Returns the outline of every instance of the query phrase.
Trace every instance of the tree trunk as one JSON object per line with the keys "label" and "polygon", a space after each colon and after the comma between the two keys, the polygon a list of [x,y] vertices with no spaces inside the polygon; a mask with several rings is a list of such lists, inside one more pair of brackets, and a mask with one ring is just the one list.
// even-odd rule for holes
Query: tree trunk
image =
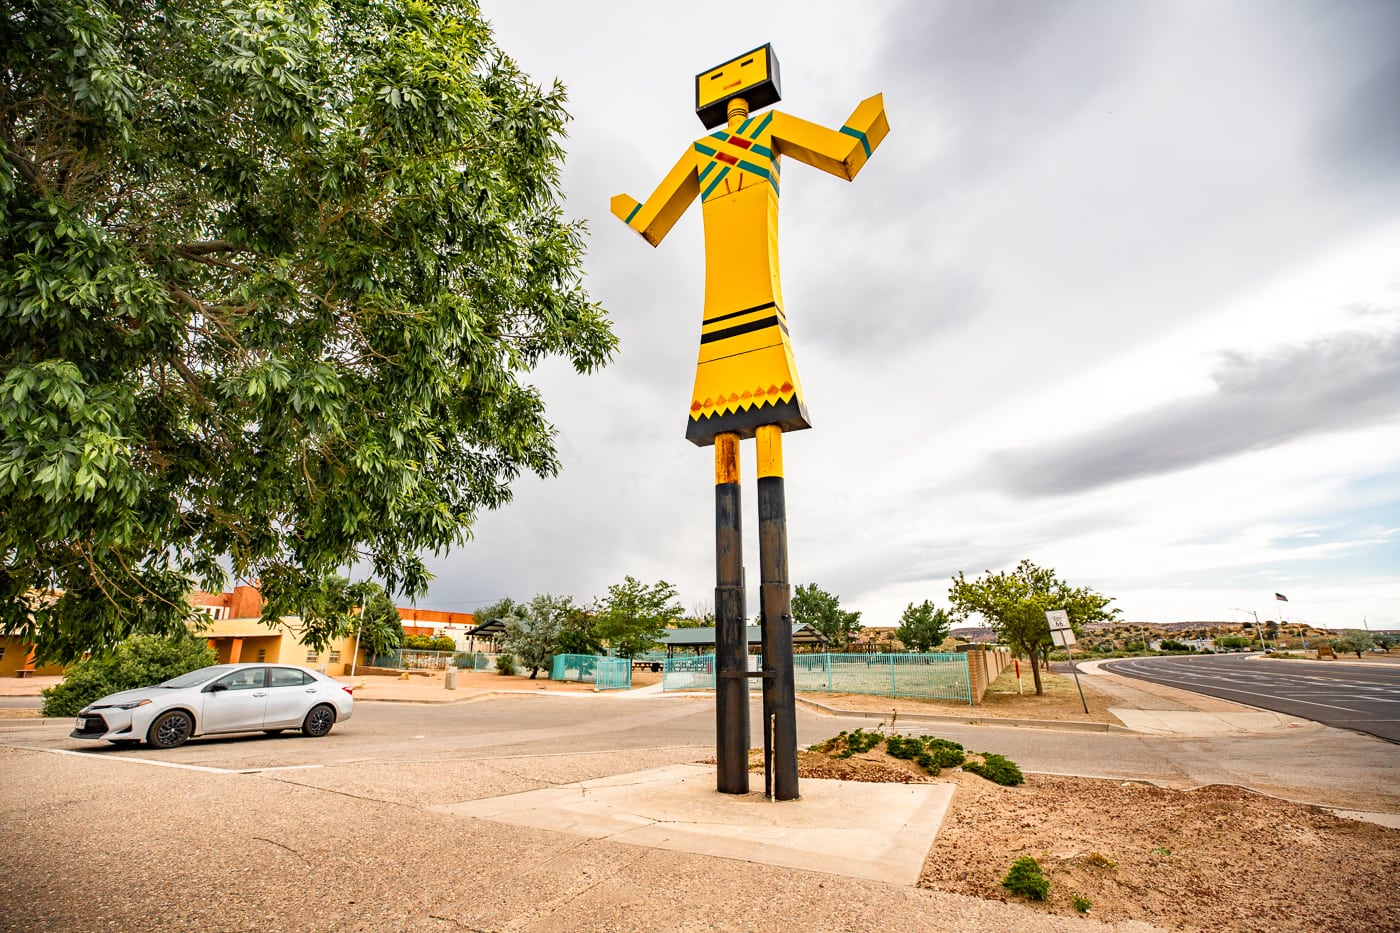
{"label": "tree trunk", "polygon": [[539,667],[533,667],[529,679],[535,679],[540,669]]}
{"label": "tree trunk", "polygon": [[1039,696],[1043,695],[1043,686],[1041,678],[1040,668],[1037,649],[1033,647],[1027,650],[1030,657],[1030,664],[1032,671],[1036,695]]}

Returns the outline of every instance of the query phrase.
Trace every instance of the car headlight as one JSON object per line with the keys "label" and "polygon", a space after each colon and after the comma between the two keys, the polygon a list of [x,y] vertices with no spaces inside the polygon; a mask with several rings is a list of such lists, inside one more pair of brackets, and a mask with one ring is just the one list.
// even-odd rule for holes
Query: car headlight
{"label": "car headlight", "polygon": [[127,710],[137,708],[151,703],[151,699],[143,699],[121,704],[117,704],[112,708]]}

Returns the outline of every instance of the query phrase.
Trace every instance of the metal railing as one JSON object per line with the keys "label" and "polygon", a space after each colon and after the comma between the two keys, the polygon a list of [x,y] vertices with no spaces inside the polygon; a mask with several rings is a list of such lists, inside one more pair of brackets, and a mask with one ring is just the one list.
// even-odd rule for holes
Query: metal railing
{"label": "metal railing", "polygon": [[[905,654],[799,654],[794,656],[794,685],[797,692],[851,693],[898,697],[956,700],[970,705],[974,702],[967,656],[956,653]],[[662,691],[714,689],[715,658],[713,654],[698,657],[667,659],[663,669]],[[750,655],[749,670],[758,670],[762,659]],[[750,678],[750,688],[757,689],[762,681],[758,678]]]}
{"label": "metal railing", "polygon": [[560,681],[593,682],[599,690],[630,689],[632,665],[628,659],[582,655],[554,655],[550,679]]}

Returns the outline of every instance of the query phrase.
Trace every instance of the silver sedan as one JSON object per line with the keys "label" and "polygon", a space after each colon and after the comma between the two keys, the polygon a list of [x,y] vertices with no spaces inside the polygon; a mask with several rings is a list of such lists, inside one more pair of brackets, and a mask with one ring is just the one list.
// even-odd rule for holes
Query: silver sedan
{"label": "silver sedan", "polygon": [[273,664],[225,664],[198,669],[155,686],[124,691],[104,697],[80,710],[71,737],[132,744],[143,740],[159,748],[175,748],[193,736],[254,731],[276,734],[287,729],[299,729],[304,735],[318,737],[327,734],[336,722],[349,719],[353,711],[352,687],[305,667]]}

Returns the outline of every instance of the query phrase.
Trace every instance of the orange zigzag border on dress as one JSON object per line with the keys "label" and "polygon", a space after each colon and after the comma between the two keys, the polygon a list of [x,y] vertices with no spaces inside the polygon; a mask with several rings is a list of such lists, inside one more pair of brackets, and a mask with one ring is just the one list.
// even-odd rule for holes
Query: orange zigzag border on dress
{"label": "orange zigzag border on dress", "polygon": [[702,400],[694,399],[690,408],[690,417],[694,419],[737,412],[770,404],[791,401],[796,395],[795,387],[790,382],[784,382],[781,386],[771,385],[766,389],[759,387],[739,393],[722,394],[718,397],[708,396]]}

